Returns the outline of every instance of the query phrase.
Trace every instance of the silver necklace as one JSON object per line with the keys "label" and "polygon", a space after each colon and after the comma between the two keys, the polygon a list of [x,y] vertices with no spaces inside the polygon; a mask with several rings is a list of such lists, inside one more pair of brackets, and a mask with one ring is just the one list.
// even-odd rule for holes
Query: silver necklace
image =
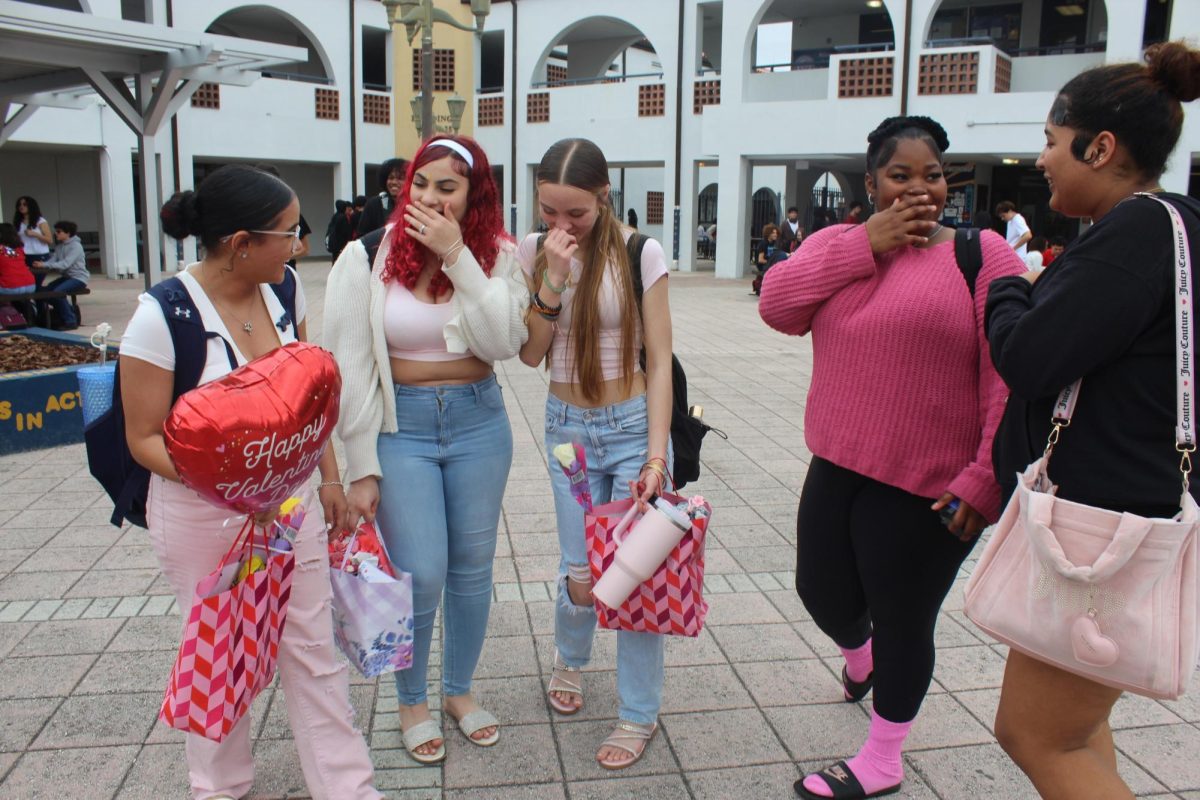
{"label": "silver necklace", "polygon": [[944,224],[938,223],[936,227],[926,236],[927,240],[931,240],[935,237],[944,229]]}
{"label": "silver necklace", "polygon": [[[229,312],[227,308],[214,297],[210,297],[217,307],[236,320],[236,316]],[[241,323],[242,329],[248,334],[253,334],[253,325],[251,321],[245,321]]]}

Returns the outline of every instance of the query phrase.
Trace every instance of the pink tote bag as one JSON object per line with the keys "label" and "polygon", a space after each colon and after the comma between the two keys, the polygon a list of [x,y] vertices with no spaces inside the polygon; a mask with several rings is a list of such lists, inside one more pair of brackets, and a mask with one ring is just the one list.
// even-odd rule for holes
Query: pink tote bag
{"label": "pink tote bag", "polygon": [[1062,429],[1068,427],[1079,392],[1079,381],[1060,394],[1045,454],[1027,468],[966,586],[966,615],[984,632],[1026,655],[1108,686],[1156,698],[1175,699],[1188,689],[1198,658],[1198,568],[1197,523],[1200,510],[1188,491],[1190,455],[1196,448],[1192,427],[1191,326],[1190,257],[1182,221],[1174,207],[1155,197],[1171,213],[1179,262],[1176,266],[1177,312],[1179,369],[1177,447],[1182,456],[1183,489],[1180,515],[1166,520],[1101,509],[1057,498],[1047,475],[1049,459]]}

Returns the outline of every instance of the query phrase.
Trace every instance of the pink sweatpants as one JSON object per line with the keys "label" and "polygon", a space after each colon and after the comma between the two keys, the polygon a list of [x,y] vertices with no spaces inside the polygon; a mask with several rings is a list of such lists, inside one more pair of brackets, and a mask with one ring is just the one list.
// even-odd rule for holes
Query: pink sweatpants
{"label": "pink sweatpants", "polygon": [[[326,534],[320,508],[310,508],[295,544],[296,566],[278,660],[278,670],[305,781],[314,800],[377,800],[384,796],[373,788],[373,767],[363,734],[353,725],[347,667],[336,655],[333,639]],[[211,504],[187,488],[155,476],[151,480],[147,515],[151,542],[163,572],[172,587],[185,617],[191,605],[196,583],[214,569],[242,526],[237,521],[223,526],[230,513]],[[226,795],[238,798],[250,791],[254,777],[251,743],[251,714],[247,714],[219,744],[189,732],[185,744],[193,799],[200,800]]]}

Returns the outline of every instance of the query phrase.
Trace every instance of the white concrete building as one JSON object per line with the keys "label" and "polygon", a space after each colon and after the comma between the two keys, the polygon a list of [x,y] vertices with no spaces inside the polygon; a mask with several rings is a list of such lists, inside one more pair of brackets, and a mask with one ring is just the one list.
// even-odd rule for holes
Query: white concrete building
{"label": "white concrete building", "polygon": [[[475,135],[504,173],[511,225],[519,235],[536,225],[532,169],[551,142],[578,135],[597,141],[614,168],[613,187],[622,189],[622,207],[636,209],[644,230],[663,239],[683,270],[694,268],[696,225],[718,219],[716,274],[732,278],[748,270],[752,233],[794,203],[811,226],[815,204],[836,210],[851,198],[864,200],[862,159],[868,132],[888,115],[928,114],[947,128],[955,170],[951,212],[961,221],[1010,198],[1047,234],[1073,232],[1075,226],[1047,210],[1045,184],[1031,167],[1044,141],[1041,129],[1057,88],[1088,66],[1139,58],[1145,44],[1169,38],[1200,37],[1200,3],[1175,0],[911,0],[909,18],[904,0],[496,0],[480,48]],[[1186,193],[1200,150],[1200,116],[1189,108],[1184,135],[1163,182],[1166,188]]]}
{"label": "white concrete building", "polygon": [[[323,236],[336,199],[378,192],[371,167],[392,156],[395,145],[390,81],[392,44],[385,12],[378,0],[285,0],[271,5],[232,0],[2,0],[6,11],[32,5],[100,18],[146,22],[178,29],[302,47],[308,51],[308,61],[272,68],[248,86],[203,84],[156,139],[163,192],[191,187],[218,165],[234,162],[275,164],[300,197],[302,210],[314,231],[310,241],[313,254],[324,253]],[[38,107],[0,146],[0,207],[8,220],[17,195],[34,195],[47,219],[70,219],[78,222],[94,264],[111,277],[136,274],[139,261],[135,135],[96,94],[86,94],[83,108]],[[167,268],[196,255],[192,243],[185,253],[169,241],[165,246]],[[5,75],[0,75],[0,97],[5,95]]]}
{"label": "white concrete building", "polygon": [[[696,267],[696,226],[719,221],[716,274],[732,278],[747,271],[753,238],[790,205],[798,206],[807,229],[826,210],[840,216],[850,199],[864,200],[862,165],[866,134],[884,117],[901,113],[932,115],[948,129],[954,167],[951,212],[960,223],[1005,198],[1015,201],[1039,234],[1072,233],[1075,226],[1047,210],[1045,184],[1032,169],[1054,90],[1081,70],[1097,64],[1138,58],[1145,44],[1167,38],[1200,37],[1200,1],[1178,0],[571,0],[494,0],[484,35],[458,58],[473,61],[474,87],[457,87],[470,100],[475,134],[498,170],[510,228],[519,236],[537,224],[532,169],[551,142],[571,135],[595,139],[609,158],[619,209],[636,211],[641,229],[662,240],[684,271]],[[178,29],[304,47],[308,61],[271,69],[247,86],[209,84],[198,90],[156,142],[164,191],[191,187],[215,166],[233,161],[274,163],[299,195],[318,255],[334,199],[376,192],[374,166],[395,153],[401,126],[409,126],[409,80],[397,80],[393,53],[408,54],[408,43],[394,41],[380,0],[279,0],[271,5],[243,0],[0,0],[0,11],[32,5],[100,18],[145,21]],[[86,94],[82,109],[41,107],[0,134],[0,208],[8,218],[17,195],[34,195],[47,218],[76,220],[97,266],[110,277],[138,272],[137,139],[97,94]],[[1164,185],[1186,192],[1200,152],[1200,119],[1192,109]],[[195,255],[167,242],[167,267]],[[9,77],[0,72],[0,101]]]}

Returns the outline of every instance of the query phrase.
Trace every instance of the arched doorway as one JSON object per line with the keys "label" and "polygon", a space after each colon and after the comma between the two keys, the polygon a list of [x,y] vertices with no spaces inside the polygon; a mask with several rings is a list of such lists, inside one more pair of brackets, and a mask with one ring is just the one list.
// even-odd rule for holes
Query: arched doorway
{"label": "arched doorway", "polygon": [[562,30],[546,48],[536,64],[530,82],[533,87],[578,85],[603,82],[622,82],[627,78],[662,76],[663,66],[655,49],[643,32],[630,22],[612,17],[596,16],[579,20]]}
{"label": "arched doorway", "polygon": [[315,35],[294,17],[274,7],[261,5],[239,7],[226,12],[214,20],[205,31],[209,33],[301,47],[308,51],[308,59],[304,62],[296,62],[267,70],[261,74],[266,77],[330,84],[334,82],[334,72],[328,57]]}

